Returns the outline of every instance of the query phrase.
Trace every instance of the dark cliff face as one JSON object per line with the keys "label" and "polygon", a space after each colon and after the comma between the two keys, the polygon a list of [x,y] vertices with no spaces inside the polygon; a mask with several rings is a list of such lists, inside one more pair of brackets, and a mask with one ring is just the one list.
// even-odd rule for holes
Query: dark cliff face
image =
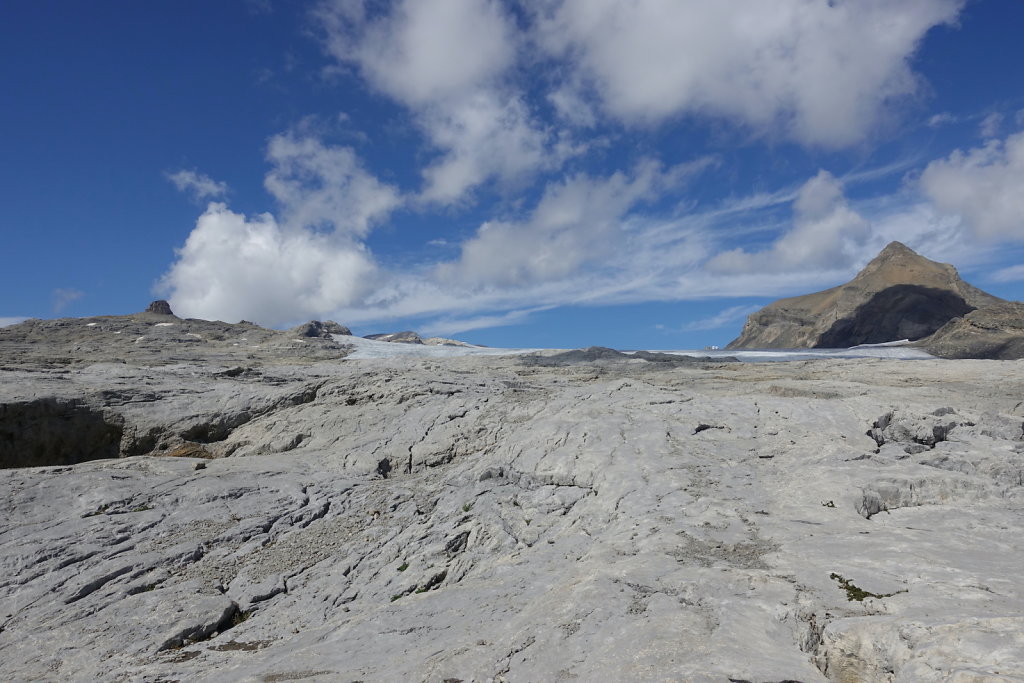
{"label": "dark cliff face", "polygon": [[848,283],[821,292],[778,300],[750,316],[740,336],[729,344],[727,348],[839,348],[907,339],[918,340],[931,335],[949,322],[980,308],[1002,303],[1000,299],[978,289],[962,280],[953,266],[931,261],[896,241],[889,245]]}
{"label": "dark cliff face", "polygon": [[872,344],[907,339],[914,341],[930,335],[954,318],[962,316],[975,309],[956,293],[950,291],[913,285],[897,285],[878,292],[862,305],[849,317],[836,321],[818,340],[816,348],[845,348],[862,344]]}

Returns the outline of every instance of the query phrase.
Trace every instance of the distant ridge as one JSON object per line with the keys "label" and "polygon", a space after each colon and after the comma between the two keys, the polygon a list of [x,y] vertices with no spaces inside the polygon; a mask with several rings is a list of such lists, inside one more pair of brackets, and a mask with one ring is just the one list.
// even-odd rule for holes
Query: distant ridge
{"label": "distant ridge", "polygon": [[731,349],[773,348],[843,348],[902,339],[919,340],[932,334],[951,320],[961,317],[977,309],[1004,301],[965,282],[952,265],[930,261],[898,241],[889,244],[848,283],[813,294],[781,299],[750,315],[740,336],[727,346]]}

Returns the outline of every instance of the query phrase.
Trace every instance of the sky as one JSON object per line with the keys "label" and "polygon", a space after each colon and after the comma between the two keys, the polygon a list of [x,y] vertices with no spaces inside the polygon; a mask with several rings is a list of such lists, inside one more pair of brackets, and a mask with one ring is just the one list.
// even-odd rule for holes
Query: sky
{"label": "sky", "polygon": [[845,282],[893,239],[958,268],[966,280],[1005,299],[1024,299],[1024,41],[1024,3],[1019,0],[677,0],[235,0],[221,3],[203,0],[8,0],[0,12],[0,325],[24,319],[132,313],[163,297],[180,317],[251,321],[281,329],[310,319],[335,320],[362,334],[409,329],[494,346],[682,349],[725,344],[738,335],[746,315],[779,297],[813,292]]}

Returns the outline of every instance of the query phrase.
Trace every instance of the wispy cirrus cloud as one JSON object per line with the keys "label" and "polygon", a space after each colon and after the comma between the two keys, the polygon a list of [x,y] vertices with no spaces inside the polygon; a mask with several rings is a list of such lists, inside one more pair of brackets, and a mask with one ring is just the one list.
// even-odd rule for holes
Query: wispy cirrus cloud
{"label": "wispy cirrus cloud", "polygon": [[681,326],[682,331],[707,331],[720,329],[745,319],[750,314],[760,309],[761,305],[742,305],[727,308],[708,318],[690,322]]}
{"label": "wispy cirrus cloud", "polygon": [[168,180],[173,183],[178,190],[186,193],[196,200],[221,197],[227,194],[229,188],[226,183],[214,180],[208,176],[193,170],[182,169],[176,172],[165,174]]}
{"label": "wispy cirrus cloud", "polygon": [[989,280],[996,282],[1017,282],[1024,281],[1024,265],[1016,265],[997,270],[990,276]]}
{"label": "wispy cirrus cloud", "polygon": [[70,304],[84,297],[85,293],[82,291],[74,288],[58,288],[52,291],[52,309],[54,313],[59,313],[66,309]]}

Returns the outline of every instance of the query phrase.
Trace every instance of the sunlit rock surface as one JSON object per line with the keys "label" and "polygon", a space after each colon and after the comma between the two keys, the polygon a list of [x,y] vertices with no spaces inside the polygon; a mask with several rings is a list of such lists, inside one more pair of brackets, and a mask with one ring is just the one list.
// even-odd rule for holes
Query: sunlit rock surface
{"label": "sunlit rock surface", "polygon": [[[163,363],[154,342],[124,363],[91,347],[89,362],[53,363],[53,351],[9,352],[0,375],[0,406],[86,405],[91,416],[78,441],[56,442],[38,422],[0,423],[10,453],[33,448],[60,465],[0,470],[0,677],[5,680],[248,681],[613,681],[617,680],[772,681],[995,681],[1024,680],[1024,362],[854,359],[775,363],[661,362],[613,356],[547,364],[516,355],[352,358],[337,339],[296,343],[286,336],[230,326],[216,347],[165,345]],[[119,452],[144,455],[90,460],[75,454],[109,455],[110,433],[99,424],[120,428]]]}

